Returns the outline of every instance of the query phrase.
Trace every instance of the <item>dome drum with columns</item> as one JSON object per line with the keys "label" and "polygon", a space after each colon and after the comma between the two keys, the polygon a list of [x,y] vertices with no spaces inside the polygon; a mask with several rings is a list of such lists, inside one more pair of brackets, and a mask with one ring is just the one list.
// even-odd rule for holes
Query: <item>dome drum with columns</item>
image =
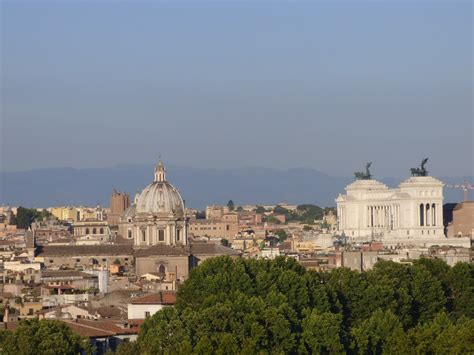
{"label": "dome drum with columns", "polygon": [[184,202],[178,190],[166,180],[166,170],[161,160],[155,168],[154,181],[137,194],[133,205],[124,212],[119,223],[119,232],[126,239],[133,239],[134,246],[139,247],[147,247],[161,244],[170,245],[187,245],[187,221]]}

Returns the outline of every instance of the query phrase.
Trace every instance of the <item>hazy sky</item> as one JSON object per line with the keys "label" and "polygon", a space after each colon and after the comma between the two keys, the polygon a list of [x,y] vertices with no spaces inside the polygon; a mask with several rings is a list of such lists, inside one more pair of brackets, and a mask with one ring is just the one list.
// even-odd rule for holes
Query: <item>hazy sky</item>
{"label": "hazy sky", "polygon": [[435,176],[473,175],[473,7],[471,1],[436,1],[260,2],[168,2],[2,1],[2,65],[1,170],[20,170],[63,166],[96,167],[127,163],[147,163],[157,160],[159,153],[170,164],[219,168],[238,166],[260,166],[282,168],[306,166],[336,175],[349,175],[370,159],[378,176],[403,176],[425,156],[430,157],[429,169]]}

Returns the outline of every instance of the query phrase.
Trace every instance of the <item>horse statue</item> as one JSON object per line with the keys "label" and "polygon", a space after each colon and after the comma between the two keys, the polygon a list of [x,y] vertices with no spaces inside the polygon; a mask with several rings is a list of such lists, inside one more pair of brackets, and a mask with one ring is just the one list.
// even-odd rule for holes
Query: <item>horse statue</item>
{"label": "horse statue", "polygon": [[370,169],[372,162],[368,162],[365,167],[366,172],[355,172],[354,174],[356,179],[359,180],[370,180],[372,176],[370,172]]}
{"label": "horse statue", "polygon": [[412,177],[413,176],[427,176],[428,172],[425,167],[426,162],[427,164],[428,158],[424,158],[421,163],[420,167],[418,168],[412,168],[410,169]]}

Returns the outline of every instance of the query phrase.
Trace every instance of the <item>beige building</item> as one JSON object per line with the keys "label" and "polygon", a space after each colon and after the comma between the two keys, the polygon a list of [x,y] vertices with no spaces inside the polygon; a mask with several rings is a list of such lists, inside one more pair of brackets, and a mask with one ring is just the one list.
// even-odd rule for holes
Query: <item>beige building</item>
{"label": "beige building", "polygon": [[226,206],[214,205],[212,206],[207,206],[206,209],[206,219],[215,219],[220,220],[224,215],[225,214],[230,212],[228,207]]}
{"label": "beige building", "polygon": [[83,221],[75,222],[73,226],[73,233],[75,237],[80,237],[85,236],[94,237],[94,239],[102,239],[105,241],[109,240],[110,232],[109,227],[106,221],[91,220],[87,221]]}
{"label": "beige building", "polygon": [[80,267],[89,268],[104,268],[118,260],[125,266],[132,265],[133,259],[133,249],[131,245],[79,245],[77,246],[39,246],[36,250],[36,260],[43,262],[46,267],[54,266],[58,267],[62,266],[72,268]]}
{"label": "beige building", "polygon": [[379,259],[377,251],[366,251],[368,252],[360,251],[346,251],[342,253],[342,267],[345,267],[355,271],[360,271],[358,272],[366,271],[372,269]]}
{"label": "beige building", "polygon": [[69,207],[65,206],[67,207],[53,207],[49,209],[49,212],[55,217],[60,220],[72,222],[76,222],[80,219],[80,215],[78,210],[73,207]]}
{"label": "beige building", "polygon": [[159,244],[154,246],[146,248],[140,248],[135,251],[135,268],[137,276],[149,273],[157,273],[162,276],[163,279],[170,280],[183,281],[188,277],[190,265],[189,264],[189,252],[183,247],[176,247],[163,244]]}
{"label": "beige building", "polygon": [[[224,218],[224,220],[194,219],[189,221],[189,231],[190,235],[202,237],[207,237],[211,239],[225,239],[231,241],[235,238],[239,231],[239,227],[238,225],[237,218]],[[236,215],[224,216],[227,217],[236,217]]]}

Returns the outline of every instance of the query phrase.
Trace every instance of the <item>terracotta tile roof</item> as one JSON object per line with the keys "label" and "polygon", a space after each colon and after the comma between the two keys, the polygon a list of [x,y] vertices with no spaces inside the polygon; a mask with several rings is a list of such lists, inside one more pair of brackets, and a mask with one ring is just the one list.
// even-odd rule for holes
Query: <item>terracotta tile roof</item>
{"label": "terracotta tile roof", "polygon": [[110,320],[99,320],[97,321],[91,320],[80,319],[76,321],[64,321],[71,329],[74,333],[87,337],[106,337],[116,335],[125,335],[138,334],[140,325],[142,323],[135,320],[131,321],[122,321],[122,322]]}
{"label": "terracotta tile roof", "polygon": [[188,256],[188,252],[182,247],[178,246],[172,246],[161,244],[141,249],[137,249],[135,252],[135,257],[144,257],[157,255],[178,256]]}
{"label": "terracotta tile roof", "polygon": [[188,247],[189,252],[194,255],[213,255],[217,256],[222,255],[234,255],[236,256],[241,254],[241,253],[231,248],[229,248],[217,243],[191,243]]}
{"label": "terracotta tile roof", "polygon": [[93,256],[124,255],[133,255],[133,247],[130,245],[111,245],[54,245],[42,246],[38,247],[37,252],[37,256],[74,256],[78,255]]}
{"label": "terracotta tile roof", "polygon": [[129,302],[132,304],[157,304],[172,305],[176,303],[176,293],[174,292],[160,292],[156,293],[150,294],[133,299]]}

